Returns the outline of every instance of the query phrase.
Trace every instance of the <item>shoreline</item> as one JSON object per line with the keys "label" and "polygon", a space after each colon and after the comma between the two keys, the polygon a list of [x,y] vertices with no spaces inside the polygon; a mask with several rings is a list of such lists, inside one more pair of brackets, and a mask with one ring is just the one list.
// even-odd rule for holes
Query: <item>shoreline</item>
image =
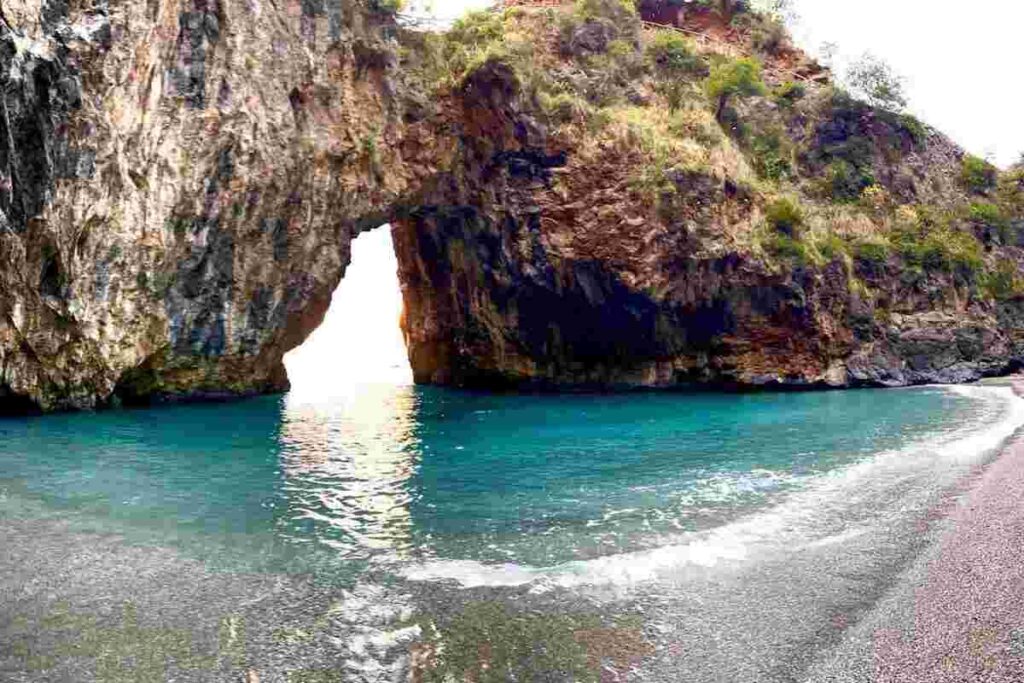
{"label": "shoreline", "polygon": [[[86,680],[104,661],[66,655],[68,633],[54,631],[52,624],[86,625],[81,643],[97,637],[125,657],[153,651],[140,639],[121,642],[132,623],[170,647],[155,652],[186,663],[167,668],[177,681],[207,681],[257,670],[260,681],[285,680],[288,671],[335,671],[354,680],[403,680],[416,646],[413,632],[396,629],[404,617],[368,625],[346,620],[355,600],[407,609],[442,627],[476,604],[509,605],[513,613],[564,616],[581,609],[613,624],[623,615],[642,614],[645,661],[626,663],[613,680],[789,681],[824,682],[1024,681],[1024,618],[1024,547],[1024,469],[1024,429],[1000,443],[994,435],[980,457],[943,479],[943,486],[921,491],[926,505],[910,506],[902,490],[884,483],[888,471],[845,489],[865,500],[843,508],[864,517],[834,516],[831,532],[773,553],[672,571],[668,579],[637,583],[624,590],[588,585],[532,595],[529,587],[463,589],[444,582],[403,582],[386,589],[372,577],[353,588],[325,587],[302,575],[217,571],[168,547],[135,545],[116,535],[78,532],[59,519],[0,518],[0,631],[0,675],[11,681]],[[358,666],[396,665],[385,677],[363,678],[347,667],[369,625],[375,639],[404,638],[389,655],[370,647]],[[225,643],[224,631],[244,624],[244,635]],[[878,485],[885,499],[865,494],[864,483]],[[1018,401],[1024,396],[1024,381],[1012,382]],[[807,509],[819,522],[825,508]],[[1002,380],[1004,401],[1014,403]]]}
{"label": "shoreline", "polygon": [[[1018,683],[1024,679],[1024,429],[1020,429],[1002,445],[994,459],[965,476],[918,525],[922,534],[930,536],[922,552],[894,581],[888,592],[854,623],[835,647],[821,653],[802,680],[812,683],[870,680],[876,683],[932,683],[984,681],[988,683]],[[1024,401],[1024,379],[1009,383],[1019,399]]]}
{"label": "shoreline", "polygon": [[[947,518],[950,527],[940,539],[938,552],[916,592],[914,604],[914,633],[909,639],[888,630],[876,634],[877,680],[892,682],[974,680],[1018,682],[1024,680],[1024,433],[1020,429],[1003,446],[998,456],[980,475]],[[1014,393],[1024,401],[1024,381],[1012,381]]]}
{"label": "shoreline", "polygon": [[[666,384],[594,383],[560,384],[543,380],[522,382],[454,385],[412,381],[408,386],[421,389],[431,389],[489,395],[557,396],[672,394],[711,394],[734,395],[843,392],[848,391],[906,389],[930,386],[944,387],[977,385],[992,380],[1011,381],[1023,371],[1015,361],[993,372],[983,372],[960,378],[922,377],[900,382],[855,379],[838,384],[822,380],[808,381],[767,376],[763,381],[741,382],[733,380],[687,381]],[[109,411],[147,409],[188,405],[210,405],[239,402],[268,397],[285,398],[291,391],[291,387],[237,392],[216,390],[175,393],[159,393],[131,400],[113,394],[90,408],[68,407],[44,410],[29,397],[21,395],[0,395],[0,420],[78,413],[100,413]]]}

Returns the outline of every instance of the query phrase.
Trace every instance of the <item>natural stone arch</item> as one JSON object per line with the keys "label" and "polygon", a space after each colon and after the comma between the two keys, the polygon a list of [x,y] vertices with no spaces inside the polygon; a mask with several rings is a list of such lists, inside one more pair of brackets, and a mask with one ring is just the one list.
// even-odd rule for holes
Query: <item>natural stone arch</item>
{"label": "natural stone arch", "polygon": [[[243,0],[112,0],[108,8],[14,0],[0,26],[0,334],[0,402],[52,409],[94,407],[115,400],[239,395],[284,389],[282,358],[318,325],[344,272],[353,235],[391,222],[407,308],[405,327],[417,381],[492,386],[675,386],[691,382],[805,387],[957,381],[1003,371],[1019,356],[1019,303],[978,301],[947,276],[935,276],[925,297],[885,265],[864,276],[904,308],[896,326],[886,324],[891,306],[861,299],[851,283],[856,274],[839,261],[797,267],[772,260],[730,233],[761,221],[768,196],[742,179],[750,167],[736,147],[715,165],[665,168],[666,201],[636,192],[631,185],[651,158],[631,142],[628,127],[594,144],[585,128],[554,134],[545,125],[547,114],[506,59],[484,59],[449,88],[435,89],[408,63],[420,53],[415,35],[403,35],[391,17],[351,0],[260,7]],[[950,190],[962,152],[939,135],[930,135],[924,152],[867,106],[845,105],[877,163],[884,145],[907,163],[876,176],[898,190],[895,180],[913,171]],[[626,92],[656,117],[661,104],[642,91]],[[823,99],[819,116],[836,118],[835,101]],[[772,113],[769,102],[754,102],[747,114]],[[807,172],[821,172],[824,161],[811,155]]]}

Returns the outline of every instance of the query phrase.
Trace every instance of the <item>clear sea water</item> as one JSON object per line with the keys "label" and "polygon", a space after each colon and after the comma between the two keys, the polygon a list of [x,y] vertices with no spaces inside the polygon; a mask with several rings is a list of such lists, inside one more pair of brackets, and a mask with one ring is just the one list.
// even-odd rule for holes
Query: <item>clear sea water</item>
{"label": "clear sea water", "polygon": [[766,509],[836,473],[916,443],[955,439],[966,426],[984,426],[999,417],[1001,402],[969,390],[924,389],[784,394],[487,395],[427,388],[368,385],[334,401],[306,404],[275,396],[234,403],[62,415],[0,422],[0,476],[8,493],[33,502],[35,511],[72,520],[78,529],[119,532],[135,543],[172,544],[189,554],[228,568],[304,571],[343,575],[370,562],[397,565],[431,559],[546,566],[656,547]]}
{"label": "clear sea water", "polygon": [[[984,462],[1024,420],[1024,411],[1006,386],[747,395],[648,393],[620,395],[492,395],[428,388],[366,385],[329,401],[304,402],[295,395],[224,403],[0,420],[0,518],[58,520],[75,532],[117,534],[127,546],[168,548],[219,573],[309,574],[324,586],[401,585],[405,595],[440,585],[456,592],[474,587],[580,592],[605,584],[675,599],[663,612],[667,631],[684,629],[687,600],[723,595],[718,620],[740,619],[730,597],[757,585],[758,569],[787,557],[810,557],[842,567],[844,580],[890,559],[877,540],[932,505],[938,493]],[[757,590],[769,596],[777,580],[799,585],[806,575],[795,560]]]}

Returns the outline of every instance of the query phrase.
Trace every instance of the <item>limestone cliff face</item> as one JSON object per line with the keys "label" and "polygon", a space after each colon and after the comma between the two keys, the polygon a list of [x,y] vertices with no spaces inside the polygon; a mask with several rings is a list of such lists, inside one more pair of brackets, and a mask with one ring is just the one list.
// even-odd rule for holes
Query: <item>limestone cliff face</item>
{"label": "limestone cliff face", "polygon": [[399,143],[404,128],[401,78],[385,42],[391,21],[352,1],[174,0],[91,2],[4,0],[0,38],[0,395],[17,397],[49,409],[95,407],[118,393],[131,400],[153,393],[194,395],[261,392],[288,386],[280,358],[319,323],[348,260],[350,239],[360,229],[377,225],[397,196],[435,163],[436,154]]}
{"label": "limestone cliff face", "polygon": [[755,199],[720,177],[681,173],[672,178],[678,200],[690,208],[669,220],[627,188],[629,150],[604,150],[598,158],[580,158],[570,141],[562,141],[567,156],[514,153],[491,169],[488,185],[459,206],[436,206],[396,223],[395,234],[407,311],[405,325],[413,368],[418,382],[467,386],[571,389],[681,386],[695,383],[734,387],[884,386],[969,381],[1014,369],[1024,356],[1021,300],[983,301],[954,274],[907,273],[900,262],[834,259],[822,264],[793,265],[717,243],[706,234],[721,222],[755,211]]}
{"label": "limestone cliff face", "polygon": [[[118,400],[234,395],[281,390],[288,385],[280,359],[318,325],[348,261],[350,240],[360,231],[392,221],[406,306],[404,325],[417,381],[486,386],[669,386],[688,382],[852,385],[966,380],[1005,370],[1024,356],[1024,309],[1016,296],[988,297],[954,268],[909,271],[897,254],[870,259],[845,253],[796,260],[765,246],[764,218],[774,190],[757,177],[744,142],[695,105],[681,124],[669,117],[660,62],[595,91],[603,54],[616,39],[623,64],[643,54],[645,37],[592,17],[559,36],[556,22],[539,15],[507,17],[535,51],[530,58],[562,94],[554,99],[508,57],[483,51],[442,84],[436,70],[455,58],[396,26],[393,17],[353,0],[169,0],[96,2],[5,0],[0,26],[0,391],[5,407],[90,408]],[[821,141],[853,129],[874,143],[855,171],[871,166],[888,205],[919,203],[926,194],[956,194],[961,152],[935,133],[922,145],[867,109],[830,110],[829,96],[813,91],[802,104],[784,108],[762,99],[735,105],[735,115],[786,132],[786,139]],[[791,154],[800,197],[813,192],[809,179],[846,162],[844,147],[809,144]],[[843,239],[859,239],[863,216],[815,212],[814,221],[842,226]],[[996,242],[985,263],[1019,258],[1015,246]],[[672,132],[667,142],[648,135],[650,126]],[[610,92],[627,104],[594,104]],[[576,104],[565,93],[589,93]]]}

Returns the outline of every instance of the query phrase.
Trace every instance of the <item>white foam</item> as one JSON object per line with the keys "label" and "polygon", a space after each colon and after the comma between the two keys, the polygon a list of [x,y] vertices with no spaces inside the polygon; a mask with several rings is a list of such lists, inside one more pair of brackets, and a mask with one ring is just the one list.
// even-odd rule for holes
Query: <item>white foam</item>
{"label": "white foam", "polygon": [[872,514],[886,514],[885,510],[873,511],[874,503],[923,472],[948,479],[962,472],[965,466],[983,462],[1024,424],[1024,402],[1007,387],[955,386],[943,389],[990,405],[994,420],[982,426],[969,425],[890,451],[883,452],[861,462],[819,477],[813,484],[776,506],[714,529],[682,535],[678,541],[658,548],[560,564],[552,567],[533,567],[516,564],[487,564],[470,560],[438,560],[414,565],[403,571],[405,578],[418,581],[453,580],[466,588],[485,586],[508,587],[532,584],[536,592],[555,587],[604,584],[627,585],[654,580],[684,566],[709,567],[739,563],[761,554],[784,552],[796,546],[817,547],[848,540],[868,532],[871,527],[855,524],[834,528],[852,510],[868,511]]}

